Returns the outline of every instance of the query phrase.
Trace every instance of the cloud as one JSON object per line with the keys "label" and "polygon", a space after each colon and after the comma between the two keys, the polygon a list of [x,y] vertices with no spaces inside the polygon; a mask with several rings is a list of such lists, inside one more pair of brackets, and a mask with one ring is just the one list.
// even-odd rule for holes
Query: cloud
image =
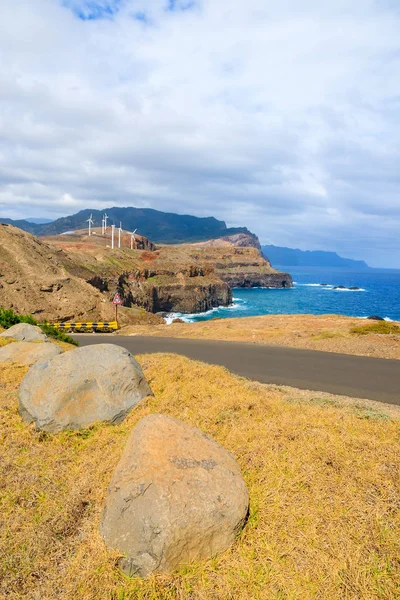
{"label": "cloud", "polygon": [[247,225],[266,242],[303,248],[332,250],[379,265],[400,267],[400,248],[396,223],[400,216],[399,172],[400,156],[400,77],[400,12],[395,2],[370,0],[283,1],[195,0],[41,0],[3,1],[0,16],[3,27],[0,50],[4,58],[0,78],[0,215],[5,216],[61,216],[82,208],[133,205],[221,218],[231,225]]}

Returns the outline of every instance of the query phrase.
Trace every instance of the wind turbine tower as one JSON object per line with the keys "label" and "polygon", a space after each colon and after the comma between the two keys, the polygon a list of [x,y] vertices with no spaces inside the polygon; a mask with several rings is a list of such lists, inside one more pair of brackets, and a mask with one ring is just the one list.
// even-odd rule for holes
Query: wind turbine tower
{"label": "wind turbine tower", "polygon": [[104,222],[104,230],[103,234],[105,234],[107,229],[107,219],[109,218],[107,214],[105,213],[103,218]]}
{"label": "wind turbine tower", "polygon": [[115,224],[112,224],[111,227],[112,232],[111,237],[111,248],[114,249],[114,238],[115,228]]}
{"label": "wind turbine tower", "polygon": [[137,231],[137,229],[136,229],[132,232],[131,237],[131,251],[133,248],[133,242],[136,241],[135,235]]}
{"label": "wind turbine tower", "polygon": [[89,219],[87,220],[88,224],[89,237],[90,235],[91,237],[91,227],[94,223],[93,219],[92,218],[92,214],[91,214]]}
{"label": "wind turbine tower", "polygon": [[123,230],[122,229],[122,224],[120,221],[120,225],[118,231],[118,248],[121,248],[121,234]]}

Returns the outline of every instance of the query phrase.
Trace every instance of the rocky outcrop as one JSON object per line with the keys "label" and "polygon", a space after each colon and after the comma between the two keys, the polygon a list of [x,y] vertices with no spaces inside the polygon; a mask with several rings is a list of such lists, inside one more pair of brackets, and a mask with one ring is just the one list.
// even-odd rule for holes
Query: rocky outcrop
{"label": "rocky outcrop", "polygon": [[62,350],[55,344],[48,342],[41,343],[35,342],[15,342],[7,345],[7,346],[0,348],[0,363],[17,363],[26,366],[31,366],[38,362],[43,361],[62,354]]}
{"label": "rocky outcrop", "polygon": [[[216,243],[212,245],[206,245],[186,246],[188,256],[205,267],[214,270],[215,276],[229,285],[230,288],[241,287],[249,288],[254,287],[287,288],[294,287],[291,275],[287,273],[282,273],[272,268],[269,262],[262,255],[257,246],[236,246],[231,243],[225,243],[220,245]],[[243,243],[253,241],[249,236],[244,236]]]}
{"label": "rocky outcrop", "polygon": [[124,305],[129,306],[135,304],[143,307],[148,311],[153,313],[162,312],[170,312],[197,313],[204,312],[218,306],[228,306],[232,301],[232,293],[230,287],[216,277],[197,275],[192,276],[182,273],[175,275],[164,274],[147,277],[141,277],[135,274],[125,274],[119,279],[118,288],[123,299]]}
{"label": "rocky outcrop", "polygon": [[293,283],[291,275],[287,273],[267,273],[263,272],[263,269],[257,269],[251,270],[247,268],[245,270],[235,269],[224,270],[223,272],[216,270],[222,280],[226,282],[231,288],[252,288],[256,287],[269,288],[289,288],[293,287]]}
{"label": "rocky outcrop", "polygon": [[123,420],[127,413],[145,397],[152,393],[139,364],[128,351],[111,343],[83,347],[35,364],[24,378],[19,390],[19,409],[22,419],[27,423],[35,422],[36,428],[54,433],[67,429],[79,429],[87,427],[97,422],[117,423]]}
{"label": "rocky outcrop", "polygon": [[207,247],[252,247],[257,249],[261,254],[261,245],[259,240],[257,236],[253,234],[249,233],[240,233],[236,234],[198,243],[197,245]]}
{"label": "rocky outcrop", "polygon": [[101,523],[101,533],[109,549],[116,550],[125,557],[120,560],[120,566],[127,574],[144,577],[156,572],[171,572],[181,566],[195,560],[210,558],[216,554],[224,551],[233,544],[245,521],[249,504],[248,493],[238,465],[232,455],[198,429],[167,416],[151,415],[142,419],[132,431],[110,484]]}
{"label": "rocky outcrop", "polygon": [[47,342],[48,338],[40,328],[26,323],[19,323],[4,331],[0,336],[0,337],[7,338],[11,338],[18,341],[35,342]]}

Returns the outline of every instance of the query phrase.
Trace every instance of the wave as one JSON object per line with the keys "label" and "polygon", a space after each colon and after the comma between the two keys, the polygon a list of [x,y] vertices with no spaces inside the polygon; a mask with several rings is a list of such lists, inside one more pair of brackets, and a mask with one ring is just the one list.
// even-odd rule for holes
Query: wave
{"label": "wave", "polygon": [[[398,320],[393,319],[389,317],[383,317],[383,320],[387,322],[392,322],[397,323],[398,321]],[[364,320],[368,320],[370,318],[367,316],[357,316],[353,317],[356,318]]]}
{"label": "wave", "polygon": [[343,288],[338,288],[334,289],[332,288],[331,287],[332,291],[343,292],[366,292],[367,290],[363,288],[355,289],[357,290],[352,290],[348,288],[342,289]]}
{"label": "wave", "polygon": [[297,283],[296,281],[295,285],[305,287],[312,287],[327,288],[331,288],[334,286],[330,284],[328,285],[323,285],[319,283]]}
{"label": "wave", "polygon": [[355,290],[348,288],[338,288],[338,287],[331,284],[324,285],[317,283],[296,283],[294,284],[298,287],[309,287],[316,288],[325,289],[333,291],[346,292],[364,292],[368,290],[361,288]]}
{"label": "wave", "polygon": [[223,306],[215,307],[207,311],[199,313],[169,313],[164,319],[167,325],[172,324],[174,320],[178,318],[187,323],[192,323],[197,321],[199,317],[206,317],[215,313],[219,311],[231,311],[240,310],[244,311],[248,309],[242,305],[247,303],[247,301],[239,299],[235,299],[238,301],[228,306]]}

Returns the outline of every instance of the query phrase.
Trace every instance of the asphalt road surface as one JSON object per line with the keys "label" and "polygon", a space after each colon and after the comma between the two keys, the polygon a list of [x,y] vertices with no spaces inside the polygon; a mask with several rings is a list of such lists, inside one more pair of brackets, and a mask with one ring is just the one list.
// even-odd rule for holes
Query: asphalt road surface
{"label": "asphalt road surface", "polygon": [[107,343],[117,344],[126,348],[134,355],[159,352],[179,354],[211,364],[221,365],[241,376],[264,383],[280,384],[308,390],[320,391],[400,405],[400,361],[280,347],[274,347],[244,343],[149,337],[100,335],[99,334],[85,335],[75,335],[81,346],[92,344]]}

